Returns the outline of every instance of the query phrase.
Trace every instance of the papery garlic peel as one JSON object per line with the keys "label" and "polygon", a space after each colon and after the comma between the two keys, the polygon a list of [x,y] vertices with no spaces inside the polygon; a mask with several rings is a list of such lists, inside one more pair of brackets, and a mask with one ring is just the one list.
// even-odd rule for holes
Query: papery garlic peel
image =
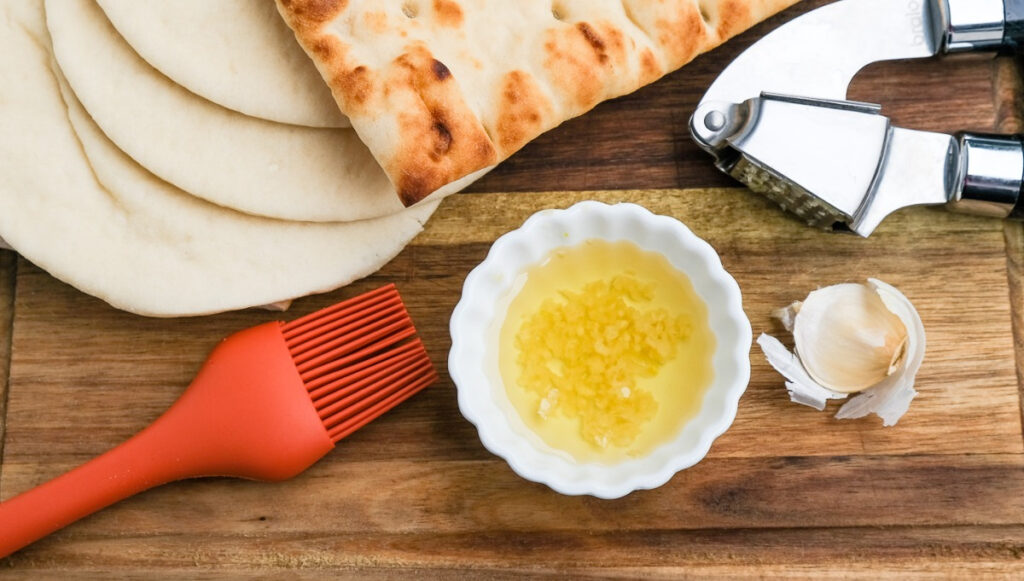
{"label": "papery garlic peel", "polygon": [[916,394],[913,385],[924,356],[925,344],[924,327],[917,312],[906,297],[892,286],[871,278],[867,284],[841,284],[814,291],[802,302],[775,313],[794,334],[796,352],[791,354],[774,338],[763,334],[758,341],[770,364],[787,378],[787,385],[792,401],[822,410],[828,399],[844,399],[849,393],[862,392],[839,409],[836,418],[859,418],[873,412],[881,417],[885,425],[893,425],[905,413]]}

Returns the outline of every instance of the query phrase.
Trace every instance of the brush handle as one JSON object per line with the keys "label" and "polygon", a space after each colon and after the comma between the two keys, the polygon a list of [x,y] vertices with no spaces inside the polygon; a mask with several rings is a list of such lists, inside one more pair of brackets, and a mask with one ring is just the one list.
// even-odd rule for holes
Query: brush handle
{"label": "brush handle", "polygon": [[192,475],[189,465],[192,459],[182,456],[183,451],[168,447],[173,441],[167,432],[168,424],[158,422],[117,447],[73,470],[0,504],[0,556],[5,556],[81,518],[123,499],[155,486]]}
{"label": "brush handle", "polygon": [[0,504],[0,558],[7,555],[83,517],[146,489],[178,479],[205,476],[230,476],[271,481],[284,480],[300,473],[334,447],[297,371],[278,325],[275,321],[234,334],[215,349],[182,397],[150,426],[116,448],[59,477]]}

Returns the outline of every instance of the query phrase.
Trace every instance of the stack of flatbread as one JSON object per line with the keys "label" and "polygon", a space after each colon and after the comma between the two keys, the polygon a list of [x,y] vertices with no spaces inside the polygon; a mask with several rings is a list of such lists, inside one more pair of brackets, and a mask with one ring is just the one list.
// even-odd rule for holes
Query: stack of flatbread
{"label": "stack of flatbread", "polygon": [[277,6],[270,0],[0,0],[0,201],[0,237],[33,262],[80,289],[128,311],[155,316],[194,315],[272,303],[341,286],[380,268],[419,232],[444,195],[460,190],[540,133],[610,97],[633,91],[795,0],[566,0],[556,3],[434,0],[280,0]]}

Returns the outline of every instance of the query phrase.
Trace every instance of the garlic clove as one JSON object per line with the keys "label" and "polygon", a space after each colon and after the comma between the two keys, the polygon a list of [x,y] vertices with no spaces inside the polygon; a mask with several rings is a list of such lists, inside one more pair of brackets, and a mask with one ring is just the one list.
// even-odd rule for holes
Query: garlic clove
{"label": "garlic clove", "polygon": [[909,300],[897,289],[877,279],[869,279],[868,284],[881,298],[888,309],[901,319],[908,332],[905,354],[900,368],[881,382],[861,393],[842,406],[836,415],[837,419],[855,419],[874,413],[883,419],[883,426],[893,426],[907,411],[911,402],[917,394],[914,385],[917,373],[923,363],[926,347],[925,331],[919,315]]}
{"label": "garlic clove", "polygon": [[[827,334],[820,329],[814,332],[805,327],[814,324],[830,326],[833,333],[849,327],[837,314],[834,303],[847,301],[852,297],[863,302],[860,307],[841,307],[839,314],[854,315],[858,308],[872,309],[872,313],[860,321],[871,321],[886,332],[867,333],[859,336],[870,338],[857,345],[855,339],[843,338],[845,346],[862,349],[861,359],[875,367],[870,373],[854,373],[850,376],[873,376],[882,378],[853,397],[842,406],[836,415],[837,419],[855,419],[873,413],[881,417],[885,426],[894,425],[906,412],[917,394],[914,384],[925,355],[925,331],[919,315],[908,299],[894,287],[875,279],[869,279],[867,285],[835,285],[839,287],[854,286],[864,290],[842,289],[834,292],[831,287],[810,293],[815,297],[810,311],[805,311],[812,295],[802,303],[798,302],[773,313],[796,338],[797,324],[801,325],[801,339],[795,339],[798,349],[792,354],[775,338],[764,334],[757,340],[769,363],[787,378],[786,386],[792,401],[822,410],[829,399],[843,399],[849,395],[822,385],[821,379],[810,372],[807,359],[817,357],[817,365],[825,365],[826,371],[817,370],[819,375],[843,376],[845,361],[829,357],[827,349],[842,350],[834,345],[821,352],[814,350]],[[887,315],[873,311],[879,306],[863,290],[876,294],[885,310],[898,319],[904,330]],[[856,383],[849,377],[840,377],[845,383]],[[809,315],[800,323],[800,314]]]}
{"label": "garlic clove", "polygon": [[793,333],[796,351],[808,374],[820,385],[830,390],[842,393],[856,393],[877,384],[897,370],[905,354],[907,339],[907,328],[901,319],[887,307],[877,291],[864,284],[839,284],[814,291],[802,303],[793,322]]}

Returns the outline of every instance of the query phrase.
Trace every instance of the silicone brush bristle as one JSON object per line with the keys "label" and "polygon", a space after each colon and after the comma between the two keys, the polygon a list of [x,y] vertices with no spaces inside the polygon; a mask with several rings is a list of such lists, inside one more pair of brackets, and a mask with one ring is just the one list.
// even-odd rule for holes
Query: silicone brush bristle
{"label": "silicone brush bristle", "polygon": [[337,442],[437,380],[438,376],[421,341],[417,337],[412,321],[394,285],[389,285],[324,309],[283,325],[282,332],[293,360],[315,407],[332,440]]}

